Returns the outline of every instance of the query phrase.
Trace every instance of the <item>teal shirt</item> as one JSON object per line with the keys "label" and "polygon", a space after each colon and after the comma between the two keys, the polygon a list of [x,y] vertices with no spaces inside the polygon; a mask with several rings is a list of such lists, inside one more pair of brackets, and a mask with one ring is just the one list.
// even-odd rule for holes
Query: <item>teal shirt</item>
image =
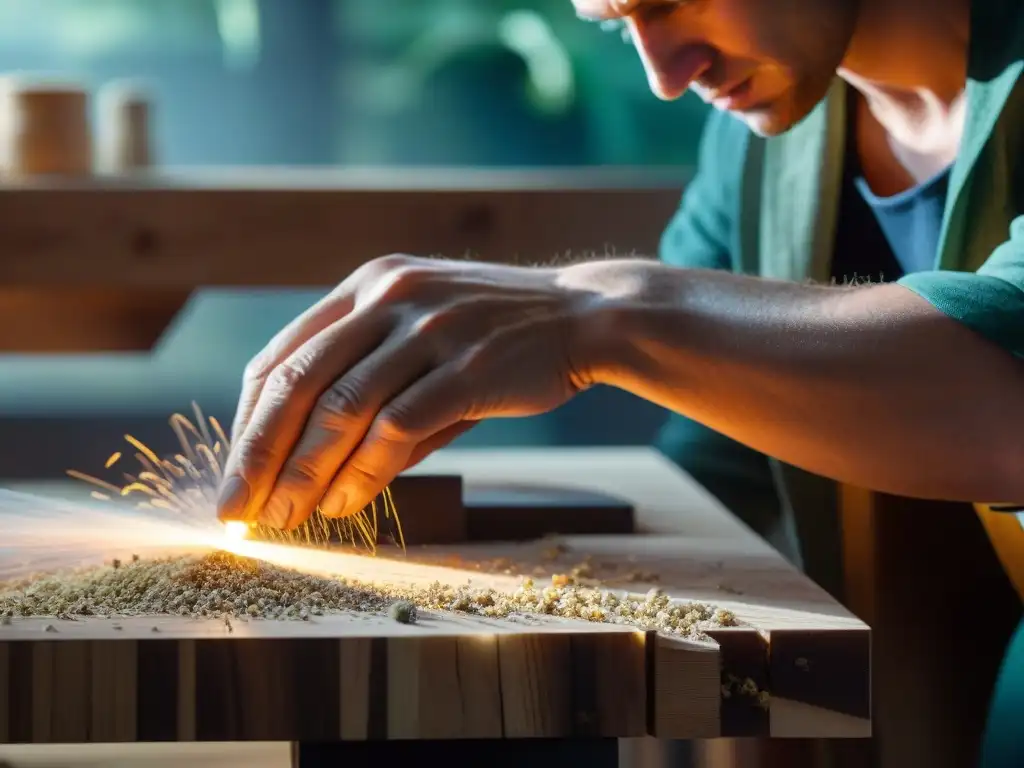
{"label": "teal shirt", "polygon": [[[1024,79],[1024,5],[1015,0],[975,0],[969,61],[965,130],[960,152],[950,173],[934,268],[905,275],[898,281],[946,314],[1018,357],[1024,357]],[[702,137],[697,174],[685,191],[681,205],[664,233],[660,250],[663,261],[682,267],[724,269],[782,279],[828,281],[832,264],[845,137],[845,86],[838,80],[832,92],[804,121],[782,136],[765,139],[753,136],[742,122],[724,113],[711,113]],[[758,511],[743,516],[761,532],[772,525],[785,496],[815,499],[795,488],[809,479],[682,417],[672,417],[657,440],[663,451],[719,495],[747,496],[756,500],[745,508]]]}

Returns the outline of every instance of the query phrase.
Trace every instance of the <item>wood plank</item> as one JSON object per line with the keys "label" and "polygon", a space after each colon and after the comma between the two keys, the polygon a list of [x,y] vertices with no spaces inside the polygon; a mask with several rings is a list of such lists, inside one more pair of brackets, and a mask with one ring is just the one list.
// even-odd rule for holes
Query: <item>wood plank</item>
{"label": "wood plank", "polygon": [[0,283],[10,286],[87,286],[180,289],[219,285],[331,286],[373,257],[399,252],[516,263],[594,252],[655,254],[660,231],[677,206],[687,171],[589,170],[563,172],[437,169],[399,172],[373,169],[361,171],[164,171],[148,179],[97,179],[63,183],[38,181],[0,187]]}

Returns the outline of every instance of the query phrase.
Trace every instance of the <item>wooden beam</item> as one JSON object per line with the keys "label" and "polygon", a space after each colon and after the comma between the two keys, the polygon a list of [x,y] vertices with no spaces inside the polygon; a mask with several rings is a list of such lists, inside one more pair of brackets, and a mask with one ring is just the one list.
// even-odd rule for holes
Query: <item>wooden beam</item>
{"label": "wooden beam", "polygon": [[335,284],[371,258],[396,252],[530,264],[586,253],[655,254],[660,235],[676,207],[688,172],[588,169],[575,171],[431,170],[274,170],[169,172],[142,178],[51,182],[41,180],[0,187],[0,281],[6,286],[93,286],[190,290],[202,286],[322,286]]}

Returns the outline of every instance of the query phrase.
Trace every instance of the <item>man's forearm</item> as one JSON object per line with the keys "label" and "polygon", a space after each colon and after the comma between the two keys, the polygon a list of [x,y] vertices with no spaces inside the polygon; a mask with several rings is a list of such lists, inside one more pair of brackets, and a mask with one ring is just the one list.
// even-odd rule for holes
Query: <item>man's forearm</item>
{"label": "man's forearm", "polygon": [[845,482],[903,495],[976,501],[1024,498],[1024,364],[933,308],[928,302],[896,284],[853,288],[810,286],[708,271],[680,270],[651,262],[613,261],[575,266],[565,280],[598,291],[592,315],[582,324],[580,366],[593,382],[619,387],[697,420],[749,446],[787,462]]}

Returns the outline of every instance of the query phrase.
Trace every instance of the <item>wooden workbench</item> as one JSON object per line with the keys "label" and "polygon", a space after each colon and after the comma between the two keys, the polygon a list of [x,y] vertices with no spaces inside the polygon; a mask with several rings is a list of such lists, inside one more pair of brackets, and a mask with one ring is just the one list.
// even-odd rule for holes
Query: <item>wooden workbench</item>
{"label": "wooden workbench", "polygon": [[[634,503],[641,535],[565,538],[571,557],[593,556],[595,562],[628,563],[658,575],[657,584],[621,584],[633,592],[657,585],[673,598],[705,601],[734,612],[743,626],[715,632],[713,641],[704,643],[638,632],[630,628],[559,620],[517,622],[437,614],[412,627],[368,619],[322,618],[310,623],[237,622],[229,634],[222,622],[173,619],[123,621],[116,635],[106,620],[56,622],[56,632],[43,632],[44,620],[20,620],[0,631],[0,742],[171,741],[332,741],[544,738],[711,738],[719,736],[827,737],[869,736],[870,631],[655,452],[647,449],[493,450],[446,450],[428,459],[414,473],[461,473],[467,485],[517,482],[606,492]],[[474,567],[499,556],[532,569],[545,542],[514,545],[469,545],[456,549],[465,566],[435,565],[446,554],[438,548],[411,552],[406,560],[356,558],[354,575],[415,584],[439,580],[513,589],[521,577]],[[766,707],[749,698],[721,696],[722,672],[753,681],[769,694]]]}

